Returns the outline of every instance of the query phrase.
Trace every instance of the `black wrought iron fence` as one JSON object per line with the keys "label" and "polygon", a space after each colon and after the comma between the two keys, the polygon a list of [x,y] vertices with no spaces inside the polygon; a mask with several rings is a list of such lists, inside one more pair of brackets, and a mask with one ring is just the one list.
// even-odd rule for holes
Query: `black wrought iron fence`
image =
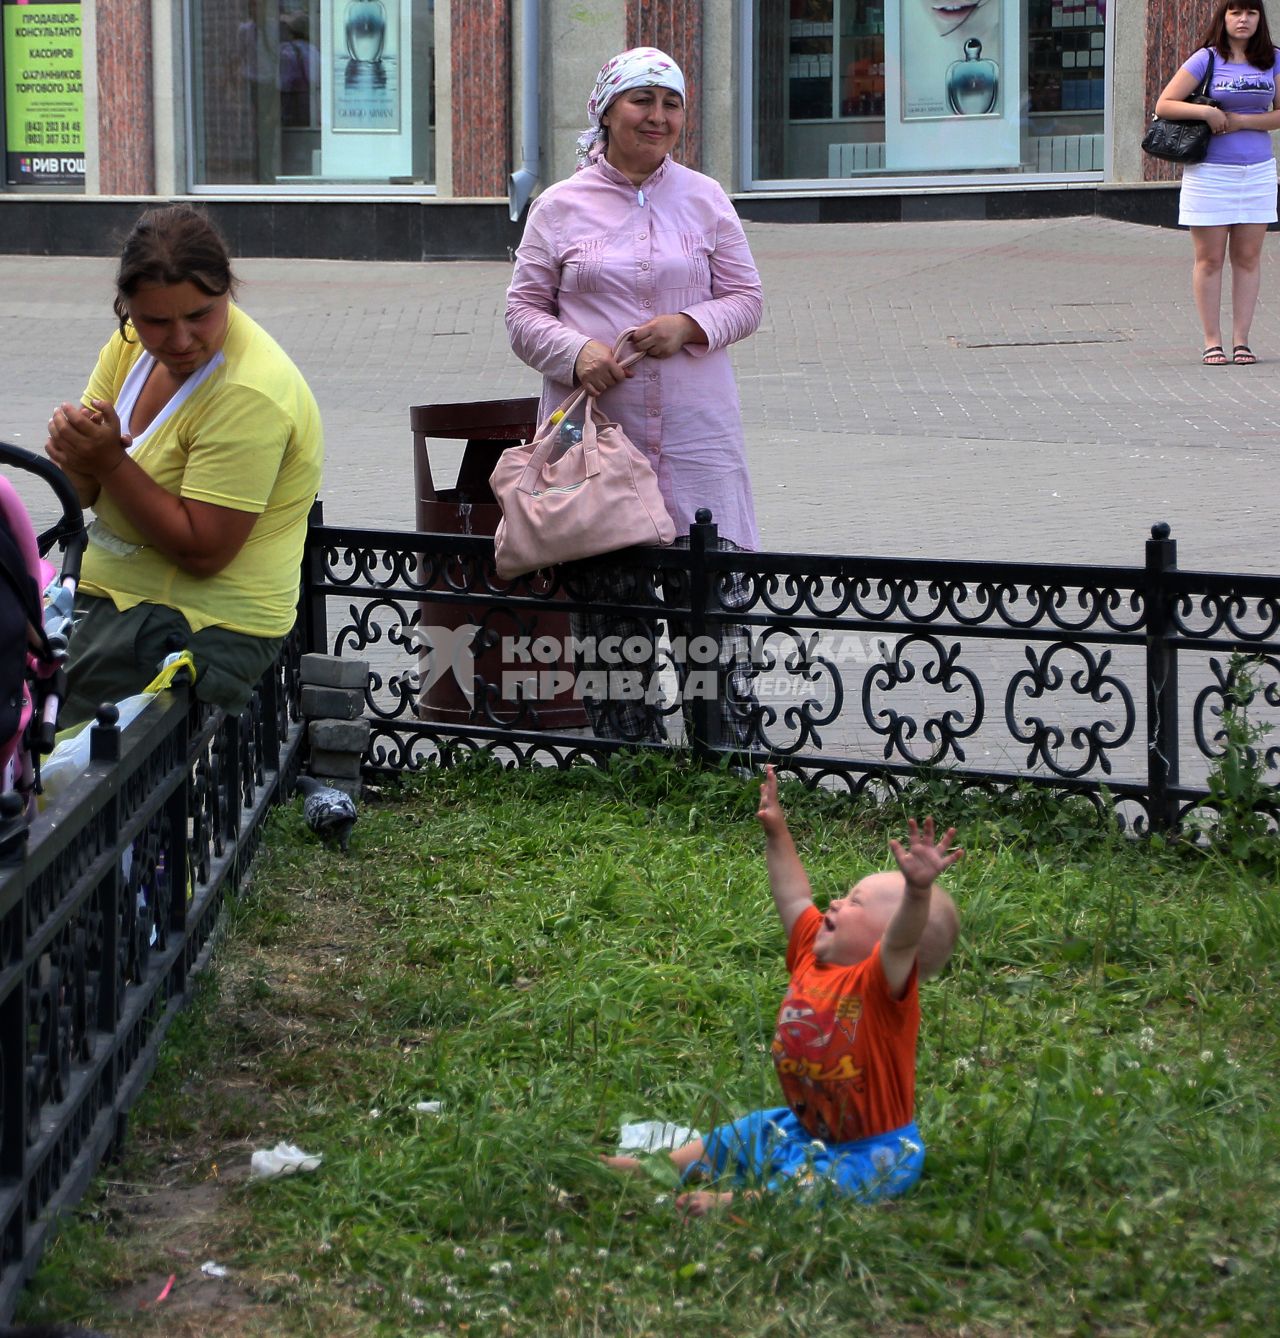
{"label": "black wrought iron fence", "polygon": [[225,897],[239,886],[258,843],[260,826],[281,784],[298,763],[303,734],[297,711],[300,634],[291,639],[240,718],[189,706],[185,690],[162,694],[127,730],[101,723],[93,730],[90,761],[82,774],[53,797],[28,827],[20,812],[0,815],[0,1084],[0,1322],[8,1318],[58,1213],[79,1200],[100,1160],[122,1137],[127,1115],[155,1065],[161,1039],[188,996],[190,979],[209,951]]}
{"label": "black wrought iron fence", "polygon": [[[1223,752],[1222,710],[1247,671],[1255,726],[1280,721],[1280,577],[1181,571],[1166,527],[1157,526],[1137,567],[993,563],[725,551],[704,515],[685,548],[630,551],[505,582],[496,576],[490,537],[325,526],[317,509],[308,539],[300,625],[242,717],[189,709],[183,692],[162,696],[124,733],[105,723],[94,731],[90,765],[30,826],[0,798],[0,1321],[8,1316],[56,1215],[79,1199],[154,1066],[160,1042],[211,945],[224,899],[244,878],[266,813],[301,761],[298,661],[302,649],[368,658],[369,767],[403,773],[486,749],[512,765],[598,763],[620,748],[689,749],[702,761],[755,766],[767,759],[810,784],[899,787],[926,767],[977,784],[1033,783],[1111,803],[1134,825],[1169,828],[1207,795],[1206,774]],[[1260,742],[1258,760],[1272,779],[1280,773],[1280,746]]]}
{"label": "black wrought iron fence", "polygon": [[[688,549],[636,550],[611,556],[602,580],[600,563],[573,564],[510,581],[497,578],[488,537],[327,527],[317,518],[309,543],[305,585],[311,649],[370,659],[366,714],[372,725],[369,766],[403,772],[485,748],[512,764],[569,765],[625,747],[689,748],[702,759],[756,765],[767,759],[811,784],[899,787],[926,767],[982,785],[1029,782],[1108,801],[1135,827],[1168,828],[1207,795],[1207,772],[1223,751],[1222,713],[1244,656],[1252,657],[1253,719],[1263,725],[1280,720],[1280,581],[1278,577],[1179,570],[1167,526],[1154,526],[1140,565],[1108,567],[1053,563],[996,563],[722,551],[709,518],[694,527]],[[582,629],[622,629],[605,655]],[[1280,747],[1263,745],[1262,762],[1272,779],[1280,773]]]}

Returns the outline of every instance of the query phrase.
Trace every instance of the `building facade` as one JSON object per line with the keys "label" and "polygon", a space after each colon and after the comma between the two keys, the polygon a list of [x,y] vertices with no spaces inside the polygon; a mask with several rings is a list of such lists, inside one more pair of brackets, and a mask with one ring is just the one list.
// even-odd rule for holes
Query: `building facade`
{"label": "building facade", "polygon": [[121,199],[199,197],[288,254],[287,233],[305,233],[296,254],[378,254],[377,233],[431,235],[460,255],[502,248],[532,188],[568,175],[594,74],[604,59],[629,45],[660,45],[683,65],[690,89],[681,159],[719,179],[745,214],[758,217],[837,218],[1089,212],[1108,194],[1122,216],[1171,213],[1170,170],[1143,158],[1137,142],[1158,89],[1193,47],[1207,6],[1183,0],[78,0],[0,0],[6,172],[0,191],[0,245],[14,251],[18,221],[35,226],[45,249],[58,249],[49,232],[72,199],[103,206]]}

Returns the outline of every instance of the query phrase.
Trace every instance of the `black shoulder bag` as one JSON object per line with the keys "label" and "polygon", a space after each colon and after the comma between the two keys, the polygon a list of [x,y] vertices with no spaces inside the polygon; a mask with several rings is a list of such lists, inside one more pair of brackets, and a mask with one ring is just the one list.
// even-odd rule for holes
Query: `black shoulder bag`
{"label": "black shoulder bag", "polygon": [[[1163,160],[1188,164],[1201,162],[1206,156],[1213,131],[1206,121],[1198,120],[1182,121],[1163,118],[1153,113],[1150,124],[1140,146],[1149,155]],[[1213,75],[1215,62],[1213,50],[1209,47],[1209,59],[1205,74],[1196,90],[1185,101],[1199,105],[1218,106],[1207,94]]]}

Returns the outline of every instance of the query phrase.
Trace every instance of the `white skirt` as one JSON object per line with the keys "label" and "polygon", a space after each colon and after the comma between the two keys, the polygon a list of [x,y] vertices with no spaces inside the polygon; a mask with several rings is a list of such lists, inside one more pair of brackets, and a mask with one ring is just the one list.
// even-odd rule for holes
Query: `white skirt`
{"label": "white skirt", "polygon": [[1180,198],[1179,221],[1180,226],[1227,226],[1244,223],[1273,223],[1277,221],[1277,171],[1274,157],[1258,163],[1242,165],[1210,163],[1188,164],[1183,170]]}

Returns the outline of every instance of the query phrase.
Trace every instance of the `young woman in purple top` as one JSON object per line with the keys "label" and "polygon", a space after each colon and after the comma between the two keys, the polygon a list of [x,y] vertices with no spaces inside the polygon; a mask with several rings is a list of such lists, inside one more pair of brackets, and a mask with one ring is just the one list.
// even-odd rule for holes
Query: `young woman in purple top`
{"label": "young woman in purple top", "polygon": [[[1205,338],[1202,361],[1207,365],[1251,365],[1258,360],[1249,347],[1249,334],[1259,291],[1262,249],[1268,223],[1277,222],[1277,173],[1269,132],[1280,127],[1280,54],[1273,44],[1261,0],[1219,0],[1198,50],[1171,79],[1156,104],[1156,114],[1175,120],[1206,120],[1213,133],[1205,161],[1183,167],[1179,223],[1190,228],[1194,248],[1193,293]],[[1223,350],[1220,318],[1222,271],[1228,254],[1231,260],[1233,349],[1230,360]],[[1215,64],[1207,93],[1218,105],[1212,107],[1187,102],[1203,78],[1211,56]]]}

